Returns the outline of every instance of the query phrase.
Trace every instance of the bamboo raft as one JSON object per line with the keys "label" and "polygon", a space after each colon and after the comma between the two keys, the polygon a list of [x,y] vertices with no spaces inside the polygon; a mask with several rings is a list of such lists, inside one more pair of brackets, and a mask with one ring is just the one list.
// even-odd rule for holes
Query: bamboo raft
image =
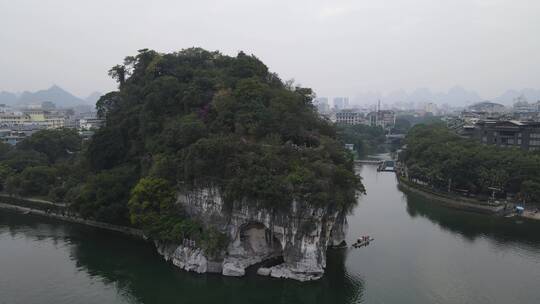
{"label": "bamboo raft", "polygon": [[353,249],[354,248],[358,248],[369,245],[370,243],[370,242],[374,241],[374,238],[368,237],[364,239],[358,239],[356,243],[352,244]]}

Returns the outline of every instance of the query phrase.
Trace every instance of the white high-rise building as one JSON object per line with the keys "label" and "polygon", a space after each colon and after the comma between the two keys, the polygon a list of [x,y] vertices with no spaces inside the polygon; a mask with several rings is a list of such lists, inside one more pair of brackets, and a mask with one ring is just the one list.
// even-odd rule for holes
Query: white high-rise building
{"label": "white high-rise building", "polygon": [[438,108],[437,110],[437,105],[434,103],[430,102],[425,105],[424,109],[426,113],[437,114]]}
{"label": "white high-rise building", "polygon": [[315,98],[313,101],[314,106],[315,106],[320,114],[324,114],[329,112],[330,110],[329,102],[327,97],[318,97],[320,98]]}
{"label": "white high-rise building", "polygon": [[336,97],[333,99],[334,107],[336,110],[340,110],[345,109],[349,107],[349,98],[347,97]]}

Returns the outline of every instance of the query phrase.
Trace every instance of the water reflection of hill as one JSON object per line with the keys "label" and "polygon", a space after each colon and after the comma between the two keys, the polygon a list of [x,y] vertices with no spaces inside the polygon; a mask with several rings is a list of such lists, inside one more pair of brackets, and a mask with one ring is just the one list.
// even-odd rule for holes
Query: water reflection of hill
{"label": "water reflection of hill", "polygon": [[487,237],[494,240],[502,245],[519,243],[521,245],[530,246],[536,248],[540,248],[540,223],[528,220],[513,218],[506,218],[488,215],[474,213],[453,209],[439,205],[435,202],[431,202],[427,199],[417,194],[403,191],[407,202],[407,211],[410,216],[415,217],[420,216],[428,219],[442,228],[448,231],[459,234],[468,239],[473,240],[479,237]]}
{"label": "water reflection of hill", "polygon": [[120,235],[82,226],[61,223],[41,218],[33,218],[15,214],[4,216],[0,213],[0,225],[4,229],[8,228],[12,235],[23,235],[27,238],[36,241],[47,239],[68,245],[59,247],[69,251],[69,255],[79,270],[109,285],[114,285],[118,292],[130,302],[137,303],[266,303],[353,303],[363,297],[363,284],[359,279],[348,275],[345,269],[346,251],[331,250],[328,255],[327,273],[321,281],[305,283],[265,278],[254,275],[244,278],[230,278],[217,275],[200,275],[180,271],[162,260],[157,254],[151,244]]}

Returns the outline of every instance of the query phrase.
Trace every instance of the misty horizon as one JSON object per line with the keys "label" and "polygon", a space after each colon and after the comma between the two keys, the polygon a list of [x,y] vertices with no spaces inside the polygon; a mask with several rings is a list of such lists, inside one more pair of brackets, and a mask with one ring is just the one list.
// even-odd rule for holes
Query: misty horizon
{"label": "misty horizon", "polygon": [[[350,106],[357,105],[373,105],[380,101],[385,105],[400,103],[413,103],[419,105],[431,102],[440,105],[446,104],[452,106],[466,106],[485,101],[489,101],[499,103],[508,106],[512,105],[517,99],[523,97],[527,101],[532,103],[536,102],[540,102],[540,89],[536,89],[528,88],[519,90],[509,89],[502,94],[494,98],[490,99],[485,98],[473,90],[469,90],[459,86],[455,86],[445,91],[433,91],[427,88],[418,88],[412,91],[398,90],[385,94],[378,92],[359,92],[353,95],[345,95],[325,96],[317,95],[316,98],[327,98],[330,105],[333,104],[333,98],[348,97]],[[56,95],[59,99],[57,102],[59,106],[94,104],[104,92],[94,91],[86,96],[77,95],[57,84],[54,84],[49,87],[34,91],[11,92],[0,89],[0,102],[9,105],[17,105],[32,104],[41,101],[54,101]]]}
{"label": "misty horizon", "polygon": [[418,88],[427,88],[435,92],[447,91],[457,85],[477,92],[484,99],[493,99],[510,89],[539,88],[540,80],[540,40],[536,38],[540,22],[536,16],[540,9],[540,2],[521,0],[510,3],[503,1],[435,1],[413,0],[407,2],[392,0],[374,3],[370,1],[301,1],[289,2],[236,0],[228,6],[225,2],[201,1],[194,3],[161,1],[158,5],[138,1],[92,2],[55,1],[46,3],[39,1],[0,1],[0,40],[3,46],[3,55],[1,60],[0,90],[15,92],[34,91],[49,87],[55,83],[78,96],[86,96],[95,91],[107,92],[115,89],[116,85],[106,74],[111,67],[122,62],[124,57],[134,55],[138,49],[147,48],[162,52],[170,52],[196,46],[234,56],[240,50],[258,57],[284,80],[295,79],[297,83],[314,89],[318,96],[354,96],[363,92],[380,92],[385,95],[400,89],[411,92]]}

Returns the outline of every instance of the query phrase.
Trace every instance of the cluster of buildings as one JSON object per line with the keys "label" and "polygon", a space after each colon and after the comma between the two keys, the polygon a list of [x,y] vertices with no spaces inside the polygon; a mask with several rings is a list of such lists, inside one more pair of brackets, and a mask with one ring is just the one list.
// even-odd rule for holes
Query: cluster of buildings
{"label": "cluster of buildings", "polygon": [[316,98],[313,103],[321,115],[338,124],[378,126],[390,131],[395,125],[396,116],[408,117],[408,120],[419,122],[430,116],[435,116],[446,122],[448,127],[464,137],[473,139],[484,144],[512,148],[518,148],[526,150],[540,150],[540,101],[529,103],[524,97],[520,96],[516,98],[511,106],[506,106],[498,103],[487,101],[477,103],[464,107],[449,106],[448,104],[439,105],[433,102],[422,102],[416,103],[398,102],[382,107],[380,102],[376,105],[364,107],[349,104],[349,97],[336,97],[332,99],[332,105],[327,97]]}
{"label": "cluster of buildings", "polygon": [[365,125],[382,127],[383,129],[387,129],[392,128],[395,124],[396,116],[394,111],[390,110],[380,110],[365,112],[359,109],[345,109],[335,113],[335,119],[332,120],[339,124],[356,125],[361,124]]}
{"label": "cluster of buildings", "polygon": [[32,105],[22,108],[12,108],[0,103],[0,141],[9,144],[14,145],[37,131],[47,129],[70,128],[76,129],[84,137],[90,137],[96,129],[100,128],[103,122],[101,119],[98,119],[95,112],[77,112],[72,109],[56,109],[54,103],[50,102],[44,102],[38,105]]}
{"label": "cluster of buildings", "polygon": [[387,129],[391,128],[395,125],[396,113],[391,110],[381,110],[380,101],[376,109],[370,108],[357,108],[359,107],[352,108],[349,102],[349,97],[337,97],[333,98],[333,105],[331,108],[327,97],[323,97],[314,99],[314,104],[320,114],[326,117],[332,121],[339,124],[355,125],[364,124],[362,125],[378,126]]}
{"label": "cluster of buildings", "polygon": [[512,106],[508,106],[488,101],[481,102],[465,107],[451,107],[447,105],[440,106],[432,102],[421,103],[421,108],[416,105],[412,108],[404,104],[400,107],[395,104],[391,107],[386,106],[382,109],[380,104],[367,107],[351,106],[347,97],[334,97],[331,106],[327,97],[316,98],[313,103],[321,115],[338,124],[357,125],[361,124],[380,127],[390,131],[395,125],[397,115],[419,118],[430,116],[437,116],[447,123],[448,127],[464,137],[470,138],[487,145],[495,145],[500,147],[517,148],[528,150],[540,150],[540,101],[530,103],[522,97],[516,98]]}
{"label": "cluster of buildings", "polygon": [[512,107],[507,107],[501,104],[489,102],[483,102],[470,106],[457,115],[447,117],[447,124],[449,128],[453,129],[462,136],[476,140],[484,144],[497,146],[507,148],[518,148],[526,150],[540,150],[540,101],[533,103],[529,103],[521,99],[516,101]]}
{"label": "cluster of buildings", "polygon": [[350,108],[349,99],[348,97],[334,97],[332,101],[333,105],[331,106],[327,97],[321,97],[313,99],[313,102],[319,113],[323,114],[327,114],[333,112],[339,111],[341,110]]}
{"label": "cluster of buildings", "polygon": [[478,140],[484,144],[496,145],[502,147],[509,147],[520,148],[526,150],[540,150],[540,122],[530,121],[504,120],[482,120],[475,124],[471,137]]}

